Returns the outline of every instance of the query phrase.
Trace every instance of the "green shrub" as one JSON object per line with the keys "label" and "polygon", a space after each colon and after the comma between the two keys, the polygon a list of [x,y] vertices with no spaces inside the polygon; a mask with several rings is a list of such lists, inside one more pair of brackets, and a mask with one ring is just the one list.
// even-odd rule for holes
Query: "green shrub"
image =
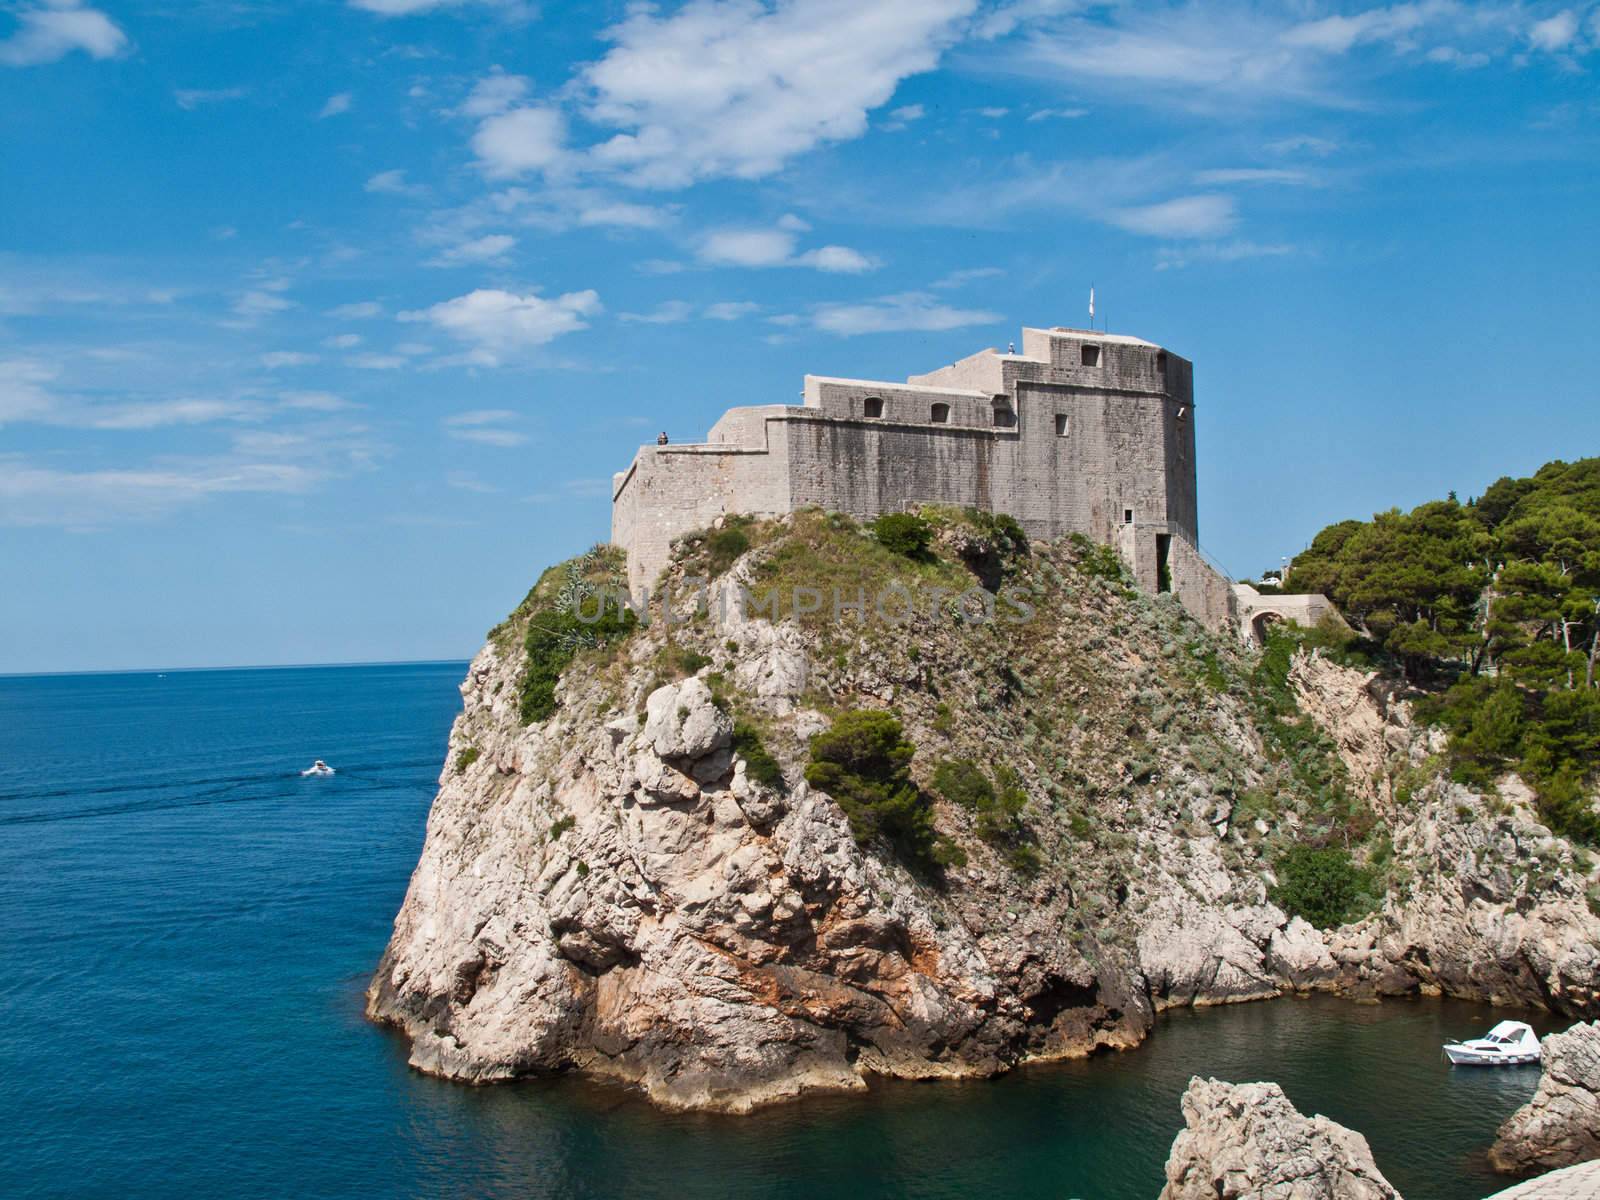
{"label": "green shrub", "polygon": [[1292,916],[1301,916],[1319,929],[1328,929],[1352,920],[1362,912],[1364,895],[1374,884],[1370,873],[1355,865],[1348,851],[1340,847],[1316,847],[1301,845],[1289,849],[1274,865],[1279,882],[1270,892],[1270,898]]}
{"label": "green shrub", "polygon": [[737,525],[731,524],[710,534],[706,540],[709,563],[709,574],[713,577],[720,576],[741,556],[750,548],[751,542],[744,530]]}
{"label": "green shrub", "polygon": [[[562,673],[581,649],[602,646],[626,637],[636,627],[637,619],[631,609],[608,600],[599,619],[591,622],[580,621],[575,612],[563,609],[550,609],[534,613],[530,618],[525,644],[527,659],[521,694],[520,714],[525,725],[548,718],[556,708],[555,689]],[[586,604],[595,604],[599,598],[592,598]]]}
{"label": "green shrub", "polygon": [[669,644],[662,648],[659,659],[660,665],[675,676],[684,677],[696,674],[699,670],[713,662],[712,658],[691,648]]}
{"label": "green shrub", "polygon": [[916,749],[906,738],[900,721],[890,713],[872,710],[841,713],[828,730],[813,736],[805,776],[808,783],[832,796],[846,814],[857,843],[865,847],[881,837],[891,843],[908,863],[928,870],[952,858],[935,831],[930,800],[912,782],[908,768]]}
{"label": "green shrub", "polygon": [[780,765],[765,747],[757,729],[746,721],[735,720],[731,747],[734,753],[745,761],[747,776],[763,786],[780,790],[785,789],[785,781]]}
{"label": "green shrub", "polygon": [[575,818],[569,814],[558,819],[551,825],[547,835],[547,840],[556,841],[566,832],[572,829],[575,825]]}
{"label": "green shrub", "polygon": [[1120,555],[1114,547],[1097,543],[1081,533],[1076,532],[1069,535],[1069,541],[1076,553],[1076,567],[1083,574],[1090,577],[1105,579],[1113,583],[1124,584],[1128,582],[1125,567]]}
{"label": "green shrub", "polygon": [[974,811],[992,806],[995,799],[994,789],[988,778],[976,764],[967,759],[946,759],[937,764],[933,778],[933,787],[948,801]]}
{"label": "green shrub", "polygon": [[458,773],[465,771],[478,760],[481,755],[481,750],[475,746],[466,746],[457,754],[455,766]]}
{"label": "green shrub", "polygon": [[932,524],[914,513],[887,513],[878,517],[871,525],[873,535],[879,543],[891,551],[913,559],[925,559],[929,557],[928,548],[931,543],[934,531]]}

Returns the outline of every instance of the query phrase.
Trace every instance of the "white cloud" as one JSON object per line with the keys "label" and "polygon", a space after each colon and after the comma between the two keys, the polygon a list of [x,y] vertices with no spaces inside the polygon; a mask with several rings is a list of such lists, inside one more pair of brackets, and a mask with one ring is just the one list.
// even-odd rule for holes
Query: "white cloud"
{"label": "white cloud", "polygon": [[1131,233],[1170,238],[1193,238],[1212,237],[1228,231],[1236,222],[1235,203],[1231,197],[1214,194],[1204,194],[1176,198],[1160,203],[1116,209],[1106,215],[1110,223]]}
{"label": "white cloud", "polygon": [[360,344],[362,340],[361,336],[351,333],[346,333],[325,338],[322,343],[324,347],[332,349],[350,349]]}
{"label": "white cloud", "polygon": [[734,321],[761,311],[761,306],[757,303],[745,301],[727,301],[710,304],[705,310],[704,315],[707,319],[722,321]]}
{"label": "white cloud", "polygon": [[1313,177],[1304,170],[1285,168],[1221,168],[1198,171],[1193,178],[1201,186],[1240,184],[1271,184],[1300,185],[1314,183]]}
{"label": "white cloud", "polygon": [[1089,112],[1088,108],[1075,107],[1071,108],[1040,108],[1030,113],[1026,119],[1030,122],[1041,121],[1051,119],[1062,119],[1073,120],[1087,116]]}
{"label": "white cloud", "polygon": [[352,7],[386,17],[409,16],[443,9],[465,7],[474,3],[507,9],[515,12],[528,10],[521,0],[349,0]]}
{"label": "white cloud", "polygon": [[826,273],[858,274],[871,271],[881,265],[877,260],[846,246],[828,245],[799,254],[793,261],[795,265],[807,266]]}
{"label": "white cloud", "polygon": [[1358,44],[1376,41],[1393,40],[1416,30],[1428,20],[1423,5],[1399,4],[1386,8],[1373,8],[1351,15],[1335,15],[1300,23],[1290,28],[1281,35],[1282,44],[1293,47],[1303,47],[1331,54],[1343,54]]}
{"label": "white cloud", "polygon": [[23,8],[16,13],[17,27],[11,36],[0,43],[0,65],[19,67],[55,62],[74,51],[81,51],[96,59],[112,58],[127,48],[129,39],[112,20],[99,10],[85,7],[73,0],[45,0],[45,3]]}
{"label": "white cloud", "polygon": [[529,440],[527,434],[505,427],[507,423],[518,419],[519,414],[511,410],[493,409],[489,410],[472,410],[450,415],[441,422],[447,435],[453,439],[502,448],[509,448],[526,444]]}
{"label": "white cloud", "polygon": [[793,256],[797,239],[793,233],[783,230],[729,230],[716,231],[705,237],[699,246],[698,255],[701,261],[711,264],[750,267],[772,267],[786,265]]}
{"label": "white cloud", "polygon": [[843,336],[902,331],[944,331],[976,325],[993,324],[1003,319],[1000,314],[981,310],[960,309],[941,303],[928,294],[913,292],[883,297],[869,302],[825,304],[815,307],[806,319],[815,329]]}
{"label": "white cloud", "polygon": [[980,108],[976,110],[979,115],[989,119],[999,119],[1008,115],[1010,110],[1006,107],[994,106]]}
{"label": "white cloud", "polygon": [[635,203],[616,201],[595,201],[578,206],[576,213],[578,224],[585,226],[606,226],[641,229],[654,229],[663,227],[671,220],[670,214],[658,208]]}
{"label": "white cloud", "polygon": [[925,117],[925,107],[920,104],[912,104],[899,107],[891,110],[890,117],[895,120],[908,123]]}
{"label": "white cloud", "polygon": [[356,369],[381,371],[398,369],[407,365],[406,357],[396,354],[388,354],[368,352],[347,357],[344,361],[349,366]]}
{"label": "white cloud", "polygon": [[87,401],[75,395],[59,395],[50,389],[61,374],[56,366],[31,359],[0,360],[0,424],[27,422],[105,431],[134,431],[226,421],[255,419],[262,414],[259,406],[249,401],[182,397],[152,400],[125,400],[111,403]]}
{"label": "white cloud", "polygon": [[248,322],[253,322],[265,317],[294,307],[294,303],[279,294],[282,289],[263,287],[249,290],[237,298],[232,307],[233,313]]}
{"label": "white cloud", "polygon": [[1319,157],[1325,157],[1334,153],[1340,148],[1337,142],[1324,138],[1302,134],[1280,139],[1267,143],[1266,148],[1269,152],[1286,155],[1304,152]]}
{"label": "white cloud", "polygon": [[56,368],[33,360],[0,360],[0,427],[9,422],[38,420],[54,412],[55,400],[45,387],[59,375]]}
{"label": "white cloud", "polygon": [[218,103],[239,99],[247,94],[246,89],[241,86],[219,89],[178,89],[173,92],[174,98],[179,107],[187,111],[191,111],[205,104]]}
{"label": "white cloud", "polygon": [[347,91],[330,96],[318,113],[318,119],[324,119],[349,112],[352,104],[352,94]]}
{"label": "white cloud", "polygon": [[694,306],[687,301],[679,300],[665,301],[649,313],[620,313],[618,318],[624,321],[651,324],[664,324],[681,323],[693,315]]}
{"label": "white cloud", "polygon": [[952,272],[930,285],[933,289],[944,290],[962,287],[978,280],[1003,276],[1006,271],[997,267],[980,267],[974,268],[960,269]]}
{"label": "white cloud", "polygon": [[531,89],[531,81],[525,77],[505,73],[496,68],[494,72],[477,83],[468,97],[455,111],[457,115],[478,119],[502,113],[518,105]]}
{"label": "white cloud", "polygon": [[509,235],[487,235],[458,244],[443,251],[426,265],[437,267],[452,267],[467,264],[480,264],[503,260],[507,254],[517,243],[517,239]]}
{"label": "white cloud", "polygon": [[1199,243],[1178,247],[1163,248],[1160,252],[1156,266],[1156,270],[1181,269],[1196,263],[1227,263],[1256,258],[1286,256],[1297,252],[1294,246],[1280,243],[1264,244],[1243,240],[1234,240],[1220,243]]}
{"label": "white cloud", "polygon": [[498,493],[500,489],[485,482],[468,472],[453,472],[446,477],[446,485],[452,488],[478,494],[493,494]]}
{"label": "white cloud", "polygon": [[421,310],[400,313],[400,321],[426,322],[472,347],[468,360],[483,365],[496,365],[521,351],[540,346],[566,334],[588,328],[587,318],[602,310],[598,294],[592,290],[570,292],[548,300],[535,294],[520,295],[498,289],[480,289]]}
{"label": "white cloud", "polygon": [[279,402],[286,408],[322,412],[331,412],[344,410],[354,407],[351,403],[332,393],[324,391],[286,391],[279,394]]}
{"label": "white cloud", "polygon": [[22,526],[61,525],[72,527],[99,527],[115,521],[155,517],[177,507],[227,493],[300,493],[308,490],[323,477],[322,471],[297,463],[218,461],[180,463],[146,468],[71,471],[35,466],[19,459],[0,459],[0,523]]}
{"label": "white cloud", "polygon": [[419,195],[424,189],[417,185],[409,184],[406,180],[406,172],[401,169],[390,169],[373,175],[365,182],[364,189],[367,193],[399,195]]}
{"label": "white cloud", "polygon": [[481,123],[472,139],[472,147],[485,173],[494,178],[514,177],[537,171],[548,171],[560,165],[565,157],[565,117],[554,108],[527,107],[513,109],[487,118]]}
{"label": "white cloud", "polygon": [[382,305],[375,301],[362,301],[349,303],[337,306],[327,311],[328,316],[341,319],[370,319],[382,315],[383,310]]}
{"label": "white cloud", "polygon": [[1579,30],[1579,17],[1572,9],[1566,9],[1534,24],[1528,32],[1528,41],[1537,49],[1553,53],[1566,49],[1573,40]]}
{"label": "white cloud", "polygon": [[1347,60],[1361,47],[1376,51],[1365,60],[1379,70],[1421,60],[1433,46],[1467,44],[1460,55],[1503,50],[1515,34],[1516,8],[1504,4],[1469,5],[1450,0],[1419,0],[1413,3],[1381,4],[1351,12],[1315,17],[1311,5],[1203,4],[1084,6],[1056,19],[1027,21],[1021,38],[997,46],[987,54],[991,66],[1069,84],[1077,93],[1112,91],[1133,102],[1235,115],[1240,101],[1296,100],[1340,109],[1360,102]]}
{"label": "white cloud", "polygon": [[790,228],[772,229],[726,229],[714,231],[704,237],[697,249],[698,260],[709,265],[755,268],[806,267],[829,273],[861,273],[876,269],[878,261],[849,247],[830,245],[796,254],[798,235]]}
{"label": "white cloud", "polygon": [[867,113],[888,101],[903,78],[932,69],[977,5],[977,0],[928,0],[899,4],[864,4],[851,0],[791,0],[771,6],[758,0],[697,0],[667,15],[642,7],[603,34],[613,48],[580,75],[589,120],[621,130],[591,150],[592,161],[639,185],[677,187],[714,177],[758,178],[773,173],[788,160],[818,145],[856,138],[867,130]]}
{"label": "white cloud", "polygon": [[319,361],[319,355],[300,352],[284,351],[275,351],[262,354],[259,360],[263,366],[273,369],[311,365]]}
{"label": "white cloud", "polygon": [[1490,56],[1483,52],[1465,52],[1451,46],[1439,46],[1429,51],[1426,56],[1428,61],[1445,64],[1461,69],[1474,69],[1486,66],[1491,62]]}

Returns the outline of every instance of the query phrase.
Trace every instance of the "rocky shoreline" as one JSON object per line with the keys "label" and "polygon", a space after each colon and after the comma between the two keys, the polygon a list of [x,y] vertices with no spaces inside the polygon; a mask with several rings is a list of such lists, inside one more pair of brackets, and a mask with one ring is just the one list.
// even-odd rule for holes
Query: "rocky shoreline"
{"label": "rocky shoreline", "polygon": [[[1316,817],[1316,796],[1270,753],[1272,732],[1243,682],[1252,666],[1237,648],[1211,640],[1167,598],[1148,598],[1089,572],[1073,548],[1036,546],[1015,573],[1048,600],[1047,619],[1019,635],[926,619],[885,639],[748,616],[737,589],[760,578],[761,554],[748,554],[716,584],[707,616],[635,631],[615,655],[592,654],[563,675],[549,719],[525,723],[517,705],[525,669],[516,617],[472,661],[420,861],[368,994],[368,1016],[406,1032],[417,1069],[473,1084],[570,1069],[635,1085],[662,1106],[741,1112],[816,1090],[860,1089],[869,1075],[917,1079],[995,1075],[1019,1064],[1137,1046],[1161,1008],[1236,1002],[1320,989],[1364,998],[1423,993],[1538,1006],[1577,1016],[1600,1011],[1600,923],[1586,904],[1593,866],[1539,823],[1513,780],[1488,797],[1448,782],[1436,764],[1438,741],[1375,678],[1303,653],[1288,670],[1299,725],[1325,735],[1329,769],[1386,833],[1385,894],[1372,914],[1324,931],[1273,903],[1272,849]],[[959,806],[940,801],[934,817],[966,859],[935,880],[856,840],[838,803],[802,779],[807,742],[840,708],[892,708],[918,750],[912,769],[925,787],[936,760],[1003,758],[1022,788],[1034,869],[1019,869]],[[735,718],[758,726],[782,777],[761,782],[735,743]],[[950,555],[971,563],[995,552],[969,538]]]}

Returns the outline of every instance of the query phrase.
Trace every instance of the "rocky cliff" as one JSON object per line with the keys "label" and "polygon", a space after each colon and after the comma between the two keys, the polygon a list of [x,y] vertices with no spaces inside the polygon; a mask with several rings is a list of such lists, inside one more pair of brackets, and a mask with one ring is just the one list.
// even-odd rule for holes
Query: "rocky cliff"
{"label": "rocky cliff", "polygon": [[1269,1200],[1287,1196],[1300,1200],[1401,1200],[1379,1170],[1364,1136],[1320,1115],[1307,1118],[1296,1109],[1277,1084],[1264,1082],[1239,1084],[1193,1078],[1181,1100],[1186,1127],[1175,1139],[1166,1168],[1166,1182],[1159,1200]]}
{"label": "rocky cliff", "polygon": [[1600,1022],[1576,1025],[1562,1033],[1546,1037],[1542,1043],[1542,1076],[1534,1097],[1503,1124],[1489,1153],[1490,1162],[1497,1170],[1514,1175],[1548,1170],[1600,1158]]}
{"label": "rocky cliff", "polygon": [[[704,607],[681,595],[665,617],[597,639],[560,616],[618,579],[618,563],[600,551],[550,572],[471,663],[421,858],[368,996],[368,1014],[408,1033],[418,1069],[473,1083],[571,1068],[636,1084],[663,1105],[740,1111],[817,1088],[860,1088],[871,1074],[916,1078],[991,1075],[1019,1063],[1136,1045],[1161,1007],[1247,1000],[1314,988],[1378,995],[1422,990],[1586,1012],[1595,1008],[1600,924],[1586,906],[1589,862],[1538,824],[1514,786],[1480,797],[1438,776],[1435,740],[1376,679],[1307,653],[1258,658],[1199,629],[1170,598],[1133,591],[1108,553],[1085,543],[1028,546],[995,522],[938,513],[931,550],[899,555],[840,518],[804,512],[786,520],[685,542],[667,580],[713,574]],[[941,847],[935,863],[853,825],[841,800],[804,780],[812,739],[844,711],[890,710],[916,750],[909,769]],[[1284,910],[1286,853],[1298,846],[1352,848],[1354,891],[1328,930]],[[977,799],[948,785],[953,763],[990,790]],[[550,645],[570,654],[551,693],[537,693],[551,666]],[[873,606],[885,588],[896,589],[889,622]],[[867,603],[830,612],[833,593]]]}

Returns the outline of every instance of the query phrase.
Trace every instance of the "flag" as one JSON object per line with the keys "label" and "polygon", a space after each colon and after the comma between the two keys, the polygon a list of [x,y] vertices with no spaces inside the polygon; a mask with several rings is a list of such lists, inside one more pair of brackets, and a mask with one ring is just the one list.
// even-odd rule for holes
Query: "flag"
{"label": "flag", "polygon": [[1092,323],[1095,312],[1094,297],[1094,287],[1091,286],[1090,296],[1089,294],[1088,313]]}

